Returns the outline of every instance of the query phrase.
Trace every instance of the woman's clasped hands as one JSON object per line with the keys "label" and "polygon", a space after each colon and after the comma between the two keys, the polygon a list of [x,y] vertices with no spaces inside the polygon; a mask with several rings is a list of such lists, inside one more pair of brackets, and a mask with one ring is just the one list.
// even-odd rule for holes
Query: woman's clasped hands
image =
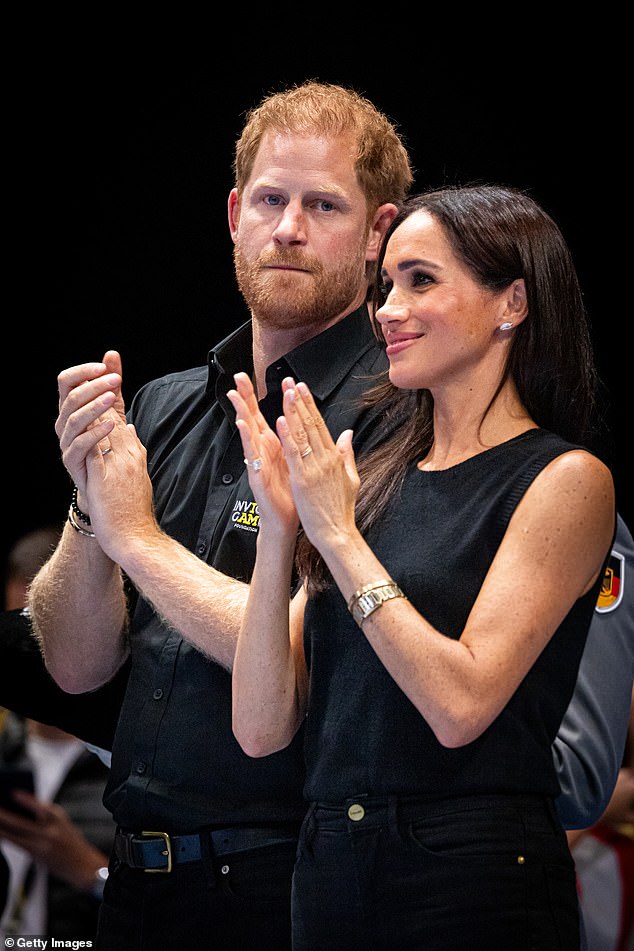
{"label": "woman's clasped hands", "polygon": [[352,446],[352,430],[345,430],[334,442],[306,384],[287,377],[283,382],[283,415],[276,420],[276,432],[272,431],[261,413],[251,380],[245,372],[234,375],[236,388],[227,394],[236,412],[236,422],[241,438],[250,482],[262,519],[275,520],[288,530],[296,530],[299,519],[309,540],[318,548],[326,547],[333,535],[355,529],[354,511],[359,488],[359,481]]}

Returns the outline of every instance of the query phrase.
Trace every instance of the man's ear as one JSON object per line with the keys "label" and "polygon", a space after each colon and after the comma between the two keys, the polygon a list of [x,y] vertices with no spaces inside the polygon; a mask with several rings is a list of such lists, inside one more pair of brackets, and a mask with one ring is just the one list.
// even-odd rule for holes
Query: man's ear
{"label": "man's ear", "polygon": [[398,211],[396,205],[390,203],[386,203],[378,207],[375,213],[372,220],[368,236],[368,241],[366,251],[366,261],[376,261],[383,238]]}
{"label": "man's ear", "polygon": [[236,188],[232,188],[229,194],[228,201],[228,219],[230,234],[233,241],[235,242],[239,219],[240,204]]}

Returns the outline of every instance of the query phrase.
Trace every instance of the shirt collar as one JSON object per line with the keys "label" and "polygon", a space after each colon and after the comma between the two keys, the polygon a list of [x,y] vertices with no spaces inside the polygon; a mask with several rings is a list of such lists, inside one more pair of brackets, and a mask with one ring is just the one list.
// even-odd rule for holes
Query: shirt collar
{"label": "shirt collar", "polygon": [[[267,382],[279,387],[282,377],[290,375],[297,380],[306,382],[314,396],[319,400],[325,400],[349,373],[363,352],[377,345],[366,304],[356,310],[277,360],[267,368]],[[213,392],[231,419],[230,405],[225,393],[234,386],[234,373],[241,371],[251,374],[253,369],[251,321],[247,321],[209,351],[207,392]]]}
{"label": "shirt collar", "polygon": [[251,373],[253,368],[252,343],[252,330],[250,319],[239,327],[209,351],[207,360],[209,372],[207,386],[207,391],[213,391],[216,384],[222,380],[230,380],[223,389],[230,389],[233,385],[233,374],[242,371]]}
{"label": "shirt collar", "polygon": [[365,351],[377,345],[366,305],[364,304],[358,309],[290,352],[285,358],[296,381],[303,381],[308,385],[313,395],[319,400],[324,400],[333,392],[348,375],[354,365]]}

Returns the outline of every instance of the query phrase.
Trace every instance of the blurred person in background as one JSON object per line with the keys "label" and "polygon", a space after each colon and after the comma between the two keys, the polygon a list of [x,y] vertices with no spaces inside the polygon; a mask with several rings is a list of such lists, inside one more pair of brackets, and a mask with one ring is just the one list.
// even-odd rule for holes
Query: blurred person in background
{"label": "blurred person in background", "polygon": [[588,951],[634,951],[634,695],[633,691],[630,724],[623,763],[618,775],[616,786],[607,808],[599,821],[589,829],[567,833],[576,869],[580,906],[583,919]]}
{"label": "blurred person in background", "polygon": [[[6,779],[0,811],[0,849],[9,869],[8,888],[0,925],[0,937],[27,935],[45,935],[62,939],[94,939],[109,853],[114,839],[115,825],[101,801],[109,769],[80,740],[60,729],[3,709],[0,736],[0,772]],[[59,530],[48,526],[27,533],[14,544],[8,555],[4,588],[4,610],[15,611],[24,607],[28,585],[36,572],[51,554],[59,538]],[[32,790],[10,788],[17,771],[32,778]]]}

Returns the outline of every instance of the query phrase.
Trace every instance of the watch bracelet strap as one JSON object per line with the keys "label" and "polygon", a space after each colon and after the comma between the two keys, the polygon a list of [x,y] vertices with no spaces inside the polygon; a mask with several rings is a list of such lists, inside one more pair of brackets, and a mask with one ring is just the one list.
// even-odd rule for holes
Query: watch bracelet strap
{"label": "watch bracelet strap", "polygon": [[361,589],[354,595],[348,604],[348,608],[354,619],[359,625],[385,602],[397,598],[405,598],[404,593],[394,581],[384,581]]}

